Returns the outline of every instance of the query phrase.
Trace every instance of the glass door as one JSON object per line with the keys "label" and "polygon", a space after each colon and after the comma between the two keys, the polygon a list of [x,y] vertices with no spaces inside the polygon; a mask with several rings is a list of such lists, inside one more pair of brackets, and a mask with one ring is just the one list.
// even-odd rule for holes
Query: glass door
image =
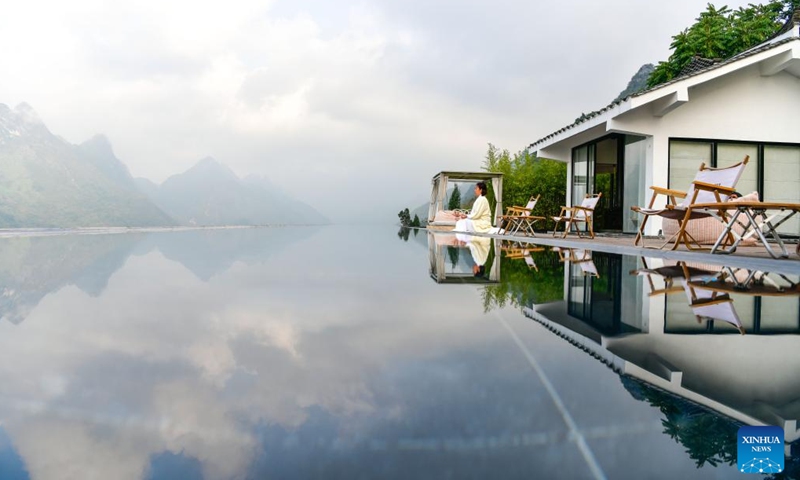
{"label": "glass door", "polygon": [[594,187],[594,145],[590,144],[573,150],[572,187],[572,205],[580,205],[586,194],[593,191]]}

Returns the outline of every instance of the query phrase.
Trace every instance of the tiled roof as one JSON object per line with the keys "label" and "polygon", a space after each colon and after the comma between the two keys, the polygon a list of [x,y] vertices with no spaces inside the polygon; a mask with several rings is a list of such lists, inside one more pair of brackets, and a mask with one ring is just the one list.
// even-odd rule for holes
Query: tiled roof
{"label": "tiled roof", "polygon": [[[712,63],[708,66],[704,68],[694,69],[685,75],[680,76],[651,88],[638,92],[623,99],[612,103],[601,109],[581,117],[573,123],[537,140],[528,146],[532,148],[538,144],[550,139],[600,115],[631,99],[679,82],[691,77],[717,69],[724,66],[790,42],[800,40],[797,36],[792,36],[773,43],[768,41],[763,44],[724,60],[716,63]],[[800,16],[799,9],[795,13],[795,17]],[[792,24],[793,18],[787,24]]]}
{"label": "tiled roof", "polygon": [[720,59],[712,59],[704,58],[699,56],[695,56],[687,65],[685,65],[676,78],[679,78],[691,75],[706,69],[721,61]]}

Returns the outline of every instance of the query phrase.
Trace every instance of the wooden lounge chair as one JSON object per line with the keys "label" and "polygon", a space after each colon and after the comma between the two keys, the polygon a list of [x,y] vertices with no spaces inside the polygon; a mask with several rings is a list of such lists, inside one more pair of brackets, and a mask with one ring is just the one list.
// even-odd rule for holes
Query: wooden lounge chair
{"label": "wooden lounge chair", "polygon": [[577,224],[584,223],[587,225],[591,238],[595,237],[593,229],[593,221],[594,211],[603,193],[596,194],[587,194],[584,198],[580,206],[562,206],[560,214],[551,218],[555,221],[553,236],[555,237],[558,231],[558,224],[563,221],[565,223],[564,232],[562,238],[565,238],[575,224],[577,236],[581,237],[580,229]]}
{"label": "wooden lounge chair", "polygon": [[[671,249],[675,249],[682,243],[692,250],[703,248],[691,235],[687,229],[689,222],[695,219],[708,217],[713,214],[705,210],[695,210],[692,205],[708,203],[719,203],[727,200],[733,192],[749,160],[749,156],[745,156],[743,161],[734,165],[722,168],[711,168],[701,164],[693,182],[687,192],[652,186],[653,195],[647,208],[636,206],[631,207],[632,210],[645,216],[634,241],[634,245],[644,244],[643,239],[645,225],[650,216],[658,216],[677,220],[681,223],[676,233],[665,241],[661,248],[673,242]],[[666,205],[662,208],[653,208],[659,194],[666,197]],[[728,242],[732,243],[735,239],[729,234]],[[682,203],[677,203],[677,198],[683,198]]]}
{"label": "wooden lounge chair", "polygon": [[525,207],[515,206],[507,207],[506,215],[501,216],[498,225],[501,232],[509,235],[513,234],[522,233],[535,236],[534,229],[534,225],[537,221],[546,219],[544,217],[530,215],[534,208],[540,197],[540,194],[535,196],[531,196]]}

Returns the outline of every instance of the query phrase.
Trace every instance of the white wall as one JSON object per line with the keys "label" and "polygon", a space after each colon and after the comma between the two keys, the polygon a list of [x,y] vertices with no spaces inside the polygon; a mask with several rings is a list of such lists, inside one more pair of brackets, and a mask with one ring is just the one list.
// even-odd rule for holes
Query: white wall
{"label": "white wall", "polygon": [[[574,147],[613,132],[630,133],[651,137],[651,141],[646,169],[647,187],[652,185],[667,186],[669,162],[669,138],[683,138],[791,143],[800,144],[800,113],[796,110],[800,103],[800,79],[785,71],[769,76],[761,76],[759,64],[755,64],[688,89],[689,101],[662,117],[654,117],[652,103],[625,112],[612,119],[577,135],[566,139],[543,150],[557,152],[563,161],[570,161],[566,153]],[[661,229],[660,219],[654,218],[648,221],[647,234],[654,235]],[[683,190],[686,186],[673,185],[670,187]]]}

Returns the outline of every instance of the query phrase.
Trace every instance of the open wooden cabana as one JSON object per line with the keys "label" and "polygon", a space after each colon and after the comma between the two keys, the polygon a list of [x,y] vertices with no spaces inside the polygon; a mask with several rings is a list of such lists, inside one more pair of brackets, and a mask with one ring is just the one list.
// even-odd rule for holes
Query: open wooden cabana
{"label": "open wooden cabana", "polygon": [[496,219],[501,216],[503,211],[502,200],[502,187],[503,173],[477,172],[465,172],[443,171],[435,175],[432,180],[432,187],[430,204],[427,222],[428,226],[437,227],[453,227],[455,223],[439,224],[435,221],[436,213],[443,210],[446,200],[448,182],[466,182],[491,181],[491,185],[494,193],[496,203],[492,223],[495,224]]}

